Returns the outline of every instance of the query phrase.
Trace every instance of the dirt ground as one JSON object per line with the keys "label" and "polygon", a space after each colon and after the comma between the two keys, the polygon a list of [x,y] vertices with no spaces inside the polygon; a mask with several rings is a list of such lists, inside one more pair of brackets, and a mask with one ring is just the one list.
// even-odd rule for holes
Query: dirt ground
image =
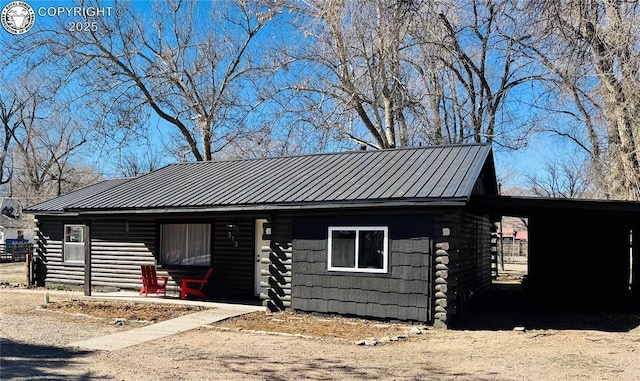
{"label": "dirt ground", "polygon": [[[500,322],[490,315],[479,316],[475,324],[464,330],[421,330],[420,334],[401,338],[412,326],[341,318],[319,317],[300,314],[254,314],[116,351],[84,351],[66,346],[73,342],[130,329],[192,311],[182,306],[146,303],[87,301],[68,291],[32,290],[4,285],[0,290],[0,379],[5,380],[270,380],[330,379],[419,380],[639,380],[640,374],[640,315],[540,317],[532,320],[507,320]],[[399,341],[384,341],[374,346],[359,346],[354,343],[362,337],[383,338],[401,334]],[[114,325],[114,316],[120,317],[125,312],[131,313],[128,325]],[[43,309],[45,293],[49,293],[49,304]],[[524,325],[525,331],[513,331],[515,325]]]}

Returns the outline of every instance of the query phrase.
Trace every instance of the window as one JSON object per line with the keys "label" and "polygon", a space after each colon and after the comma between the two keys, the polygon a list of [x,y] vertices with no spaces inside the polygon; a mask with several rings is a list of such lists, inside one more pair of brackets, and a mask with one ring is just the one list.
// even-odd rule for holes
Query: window
{"label": "window", "polygon": [[63,254],[64,262],[73,263],[84,263],[84,225],[64,225],[64,241]]}
{"label": "window", "polygon": [[211,266],[211,224],[162,224],[160,231],[160,242],[161,264],[167,265]]}
{"label": "window", "polygon": [[388,231],[387,227],[329,227],[328,248],[328,269],[331,271],[341,271],[362,272],[387,273],[388,253]]}

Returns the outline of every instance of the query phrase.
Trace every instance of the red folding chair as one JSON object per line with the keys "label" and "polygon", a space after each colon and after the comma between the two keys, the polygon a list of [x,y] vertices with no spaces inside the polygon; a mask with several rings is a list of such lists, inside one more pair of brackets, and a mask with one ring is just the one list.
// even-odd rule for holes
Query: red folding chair
{"label": "red folding chair", "polygon": [[165,297],[166,295],[166,287],[169,277],[163,276],[158,277],[156,271],[156,267],[153,265],[141,265],[141,272],[142,276],[139,278],[143,281],[143,286],[138,294],[142,295],[144,292],[145,298],[149,292],[154,293],[154,292],[158,295],[162,292]]}
{"label": "red folding chair", "polygon": [[203,278],[182,278],[180,288],[180,299],[185,299],[188,294],[195,296],[202,299],[207,299],[207,295],[202,292],[202,290],[207,283],[209,279],[213,272],[213,268],[209,268]]}

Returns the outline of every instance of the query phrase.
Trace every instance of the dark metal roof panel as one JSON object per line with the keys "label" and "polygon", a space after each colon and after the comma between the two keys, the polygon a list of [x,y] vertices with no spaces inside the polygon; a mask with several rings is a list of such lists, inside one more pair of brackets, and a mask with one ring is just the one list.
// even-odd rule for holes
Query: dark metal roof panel
{"label": "dark metal roof panel", "polygon": [[[476,156],[464,168],[466,168],[466,172],[463,178],[456,181],[458,189],[453,195],[455,197],[469,197],[473,191],[474,187],[486,164],[491,172],[492,179],[491,182],[495,188],[496,195],[497,193],[497,185],[495,175],[495,170],[491,153],[491,146],[478,146]],[[465,172],[461,170],[460,173]]]}
{"label": "dark metal roof panel", "polygon": [[406,161],[411,164],[402,166],[399,170],[392,171],[392,176],[389,180],[389,184],[378,188],[370,197],[374,198],[388,199],[394,195],[405,193],[400,190],[404,187],[411,186],[417,180],[419,172],[422,166],[426,165],[429,156],[432,151],[417,150],[415,151],[409,151],[410,156],[406,158]]}
{"label": "dark metal roof panel", "polygon": [[[351,166],[354,159],[358,159],[358,155],[340,155],[330,162],[326,160],[320,161],[319,171],[323,171],[328,175],[324,176],[318,176],[313,173],[307,173],[302,189],[304,192],[304,198],[309,201],[321,199],[326,195],[333,193],[335,189],[339,189],[344,178],[343,176],[336,175],[336,171],[342,171],[342,168],[347,168]],[[283,202],[294,202],[300,197],[299,192],[293,192],[289,189],[287,193],[281,200]]]}
{"label": "dark metal roof panel", "polygon": [[448,182],[441,182],[438,186],[433,189],[432,194],[436,196],[446,193],[453,194],[459,196],[463,196],[467,195],[462,190],[464,180],[470,175],[469,170],[472,166],[473,163],[482,152],[478,149],[476,150],[470,150],[465,153],[464,156],[459,158],[460,162],[459,164],[460,168],[467,168],[467,171],[460,170],[456,171],[450,178]]}
{"label": "dark metal roof panel", "polygon": [[369,153],[363,153],[359,159],[352,162],[350,166],[346,168],[340,168],[340,173],[335,175],[340,175],[344,181],[341,186],[333,190],[333,192],[325,194],[317,198],[318,201],[325,201],[335,199],[352,199],[351,196],[357,189],[362,186],[363,177],[370,176],[373,172],[374,158],[370,151]]}
{"label": "dark metal roof panel", "polygon": [[96,195],[132,179],[130,178],[121,178],[115,179],[105,180],[69,193],[34,205],[27,208],[25,212],[31,213],[38,212],[63,212],[65,208],[69,205]]}
{"label": "dark metal roof panel", "polygon": [[442,194],[455,194],[459,183],[452,183],[452,179],[459,173],[463,172],[462,168],[466,169],[464,160],[465,156],[471,152],[471,150],[458,150],[458,151],[446,156],[442,161],[442,165],[430,180],[430,181],[423,186],[424,193],[428,192],[428,196],[436,198],[441,197]]}
{"label": "dark metal roof panel", "polygon": [[359,198],[372,199],[380,198],[377,196],[372,196],[381,190],[388,189],[392,184],[391,180],[394,174],[402,172],[403,167],[408,166],[402,164],[411,162],[407,160],[414,151],[404,150],[399,150],[391,154],[388,159],[381,165],[379,171],[376,167],[375,171],[381,174],[378,178],[370,178],[368,182],[364,184],[360,193],[355,196]]}
{"label": "dark metal roof panel", "polygon": [[452,145],[375,151],[359,151],[340,153],[270,158],[173,164],[115,187],[92,197],[75,199],[65,205],[74,210],[147,209],[250,205],[270,205],[330,202],[357,202],[383,200],[431,200],[461,198],[468,198],[475,182],[491,151],[489,145]]}

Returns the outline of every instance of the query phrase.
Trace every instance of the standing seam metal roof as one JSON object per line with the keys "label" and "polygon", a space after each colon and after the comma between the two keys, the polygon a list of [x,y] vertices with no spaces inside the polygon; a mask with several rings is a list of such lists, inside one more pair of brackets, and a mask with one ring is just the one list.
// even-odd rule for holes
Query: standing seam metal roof
{"label": "standing seam metal roof", "polygon": [[24,211],[31,212],[35,211],[42,212],[63,212],[68,205],[98,194],[121,184],[132,179],[133,178],[119,178],[106,180],[100,182],[49,200],[43,202],[29,207]]}
{"label": "standing seam metal roof", "polygon": [[[129,210],[171,208],[218,207],[320,203],[336,203],[391,200],[398,201],[430,201],[460,199],[466,201],[471,195],[474,185],[488,159],[492,162],[490,144],[470,144],[397,149],[374,151],[358,151],[339,153],[252,159],[172,164],[151,173],[119,184],[90,196],[74,198],[65,204],[66,210]],[[65,202],[59,200],[54,203],[59,206]]]}

